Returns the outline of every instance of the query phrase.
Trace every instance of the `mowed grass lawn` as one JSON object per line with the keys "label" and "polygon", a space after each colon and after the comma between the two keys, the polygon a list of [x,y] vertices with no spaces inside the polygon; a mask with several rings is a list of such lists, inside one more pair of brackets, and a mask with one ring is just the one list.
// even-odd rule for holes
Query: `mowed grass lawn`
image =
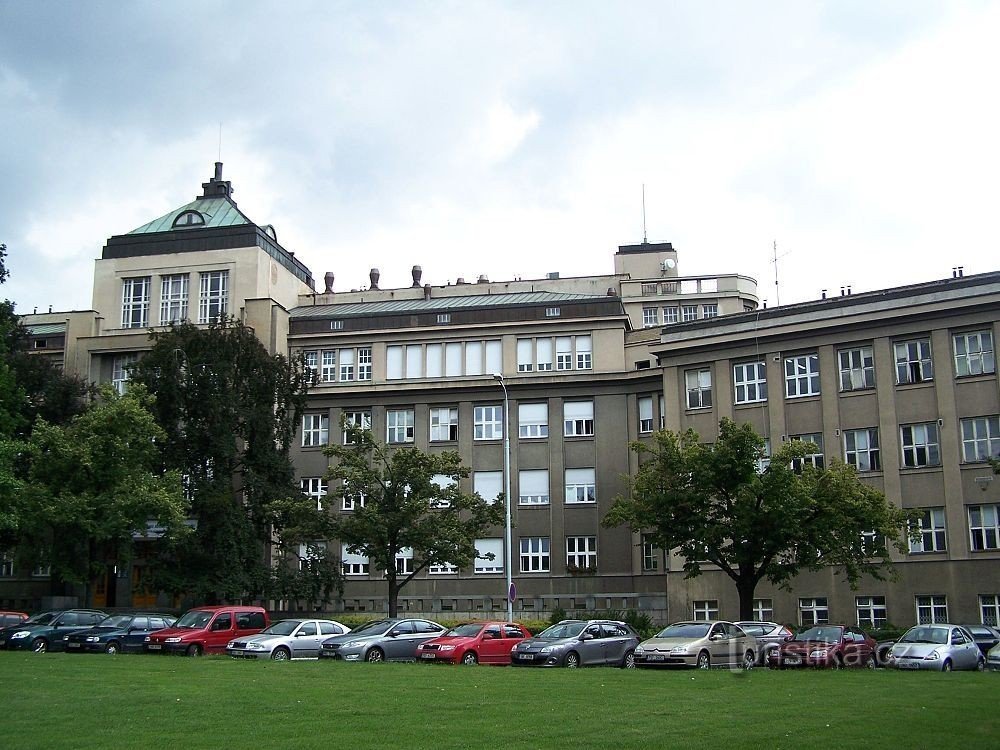
{"label": "mowed grass lawn", "polygon": [[983,748],[1000,746],[1000,673],[899,673],[891,671],[753,671],[749,673],[601,669],[553,670],[399,664],[370,665],[312,661],[284,663],[232,660],[226,657],[107,656],[0,652],[2,748],[225,748],[229,750],[262,750],[270,748],[645,748]]}

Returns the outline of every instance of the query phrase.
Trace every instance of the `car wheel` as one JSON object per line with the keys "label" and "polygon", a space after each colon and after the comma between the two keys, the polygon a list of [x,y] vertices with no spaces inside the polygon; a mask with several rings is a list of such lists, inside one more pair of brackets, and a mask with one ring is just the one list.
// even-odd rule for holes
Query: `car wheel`
{"label": "car wheel", "polygon": [[884,646],[879,647],[877,654],[877,658],[878,664],[885,666],[889,660],[889,655],[893,644],[883,645]]}
{"label": "car wheel", "polygon": [[984,659],[980,657],[977,663],[977,671],[981,672],[985,671],[986,665]]}
{"label": "car wheel", "polygon": [[942,665],[942,672],[951,672],[953,668],[952,662],[950,659],[946,659]]}
{"label": "car wheel", "polygon": [[834,658],[830,663],[831,668],[839,670],[844,668],[845,666],[842,654],[837,654]]}
{"label": "car wheel", "polygon": [[870,670],[874,670],[877,666],[876,662],[876,658],[874,654],[871,654],[865,663],[865,667]]}
{"label": "car wheel", "polygon": [[752,670],[756,664],[756,660],[755,656],[753,652],[749,650],[745,653],[742,666],[744,670]]}
{"label": "car wheel", "polygon": [[580,663],[579,657],[577,653],[571,651],[566,655],[565,660],[565,667],[570,668],[575,668],[579,667]]}
{"label": "car wheel", "polygon": [[636,662],[635,658],[634,651],[628,651],[624,656],[621,664],[621,668],[626,669],[634,669],[636,666]]}
{"label": "car wheel", "polygon": [[119,642],[112,641],[105,645],[105,653],[109,655],[116,655],[120,653],[121,648]]}
{"label": "car wheel", "polygon": [[273,650],[271,655],[271,659],[277,661],[284,661],[290,659],[290,653],[288,649],[282,646],[283,647],[278,647]]}
{"label": "car wheel", "polygon": [[48,648],[48,642],[43,638],[36,638],[32,643],[32,650],[37,653],[43,653],[47,652]]}
{"label": "car wheel", "polygon": [[186,650],[186,655],[190,657],[199,657],[202,653],[202,649],[200,645],[196,644],[191,644]]}
{"label": "car wheel", "polygon": [[461,664],[469,666],[475,665],[479,662],[477,656],[473,651],[469,651],[462,655]]}
{"label": "car wheel", "polygon": [[384,661],[384,653],[379,647],[374,647],[368,651],[365,657],[366,661],[372,663],[379,663]]}
{"label": "car wheel", "polygon": [[711,665],[711,661],[709,653],[707,651],[703,651],[699,653],[697,660],[697,669],[709,669]]}

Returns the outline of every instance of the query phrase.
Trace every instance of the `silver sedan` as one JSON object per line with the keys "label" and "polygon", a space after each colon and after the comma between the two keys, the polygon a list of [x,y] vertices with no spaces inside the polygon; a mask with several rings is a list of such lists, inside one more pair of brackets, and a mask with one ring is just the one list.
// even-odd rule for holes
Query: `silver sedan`
{"label": "silver sedan", "polygon": [[269,658],[277,661],[304,658],[318,658],[322,641],[331,636],[347,633],[350,629],[337,621],[316,619],[286,619],[274,623],[259,634],[237,639],[229,642],[225,651],[230,655],[237,658]]}
{"label": "silver sedan", "polygon": [[912,627],[893,645],[888,655],[888,666],[903,669],[913,670],[924,669],[943,671],[984,669],[985,660],[973,638],[963,627],[949,624],[927,624]]}

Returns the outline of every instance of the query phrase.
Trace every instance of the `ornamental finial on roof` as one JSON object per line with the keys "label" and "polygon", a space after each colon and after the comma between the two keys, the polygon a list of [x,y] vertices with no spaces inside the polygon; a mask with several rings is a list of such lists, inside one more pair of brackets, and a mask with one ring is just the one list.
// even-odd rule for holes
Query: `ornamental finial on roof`
{"label": "ornamental finial on roof", "polygon": [[214,175],[208,182],[202,184],[203,194],[198,198],[203,199],[217,197],[225,197],[232,200],[233,189],[230,181],[222,179],[222,171],[223,163],[220,161],[216,161]]}

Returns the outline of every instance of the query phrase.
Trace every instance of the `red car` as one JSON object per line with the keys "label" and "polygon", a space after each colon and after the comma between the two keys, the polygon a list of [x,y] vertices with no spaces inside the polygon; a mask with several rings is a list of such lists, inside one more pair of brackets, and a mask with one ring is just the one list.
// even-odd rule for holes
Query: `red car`
{"label": "red car", "polygon": [[191,656],[225,652],[227,644],[235,638],[258,634],[270,624],[268,613],[260,606],[222,605],[198,607],[187,612],[172,627],[156,631],[145,637],[144,651],[148,653],[181,653]]}
{"label": "red car", "polygon": [[12,611],[0,610],[0,628],[15,626],[28,619],[28,615],[22,612]]}
{"label": "red car", "polygon": [[770,653],[768,663],[770,667],[785,668],[806,666],[839,668],[844,667],[859,667],[874,668],[876,664],[875,652],[877,647],[876,641],[856,627],[839,625],[817,625],[799,633],[793,638],[782,643],[780,648]]}
{"label": "red car", "polygon": [[473,665],[478,663],[489,664],[511,665],[511,649],[521,641],[531,637],[529,631],[523,626],[517,623],[491,621],[463,624],[449,630],[443,635],[422,643],[416,650],[416,660],[424,662],[443,662],[457,664]]}

